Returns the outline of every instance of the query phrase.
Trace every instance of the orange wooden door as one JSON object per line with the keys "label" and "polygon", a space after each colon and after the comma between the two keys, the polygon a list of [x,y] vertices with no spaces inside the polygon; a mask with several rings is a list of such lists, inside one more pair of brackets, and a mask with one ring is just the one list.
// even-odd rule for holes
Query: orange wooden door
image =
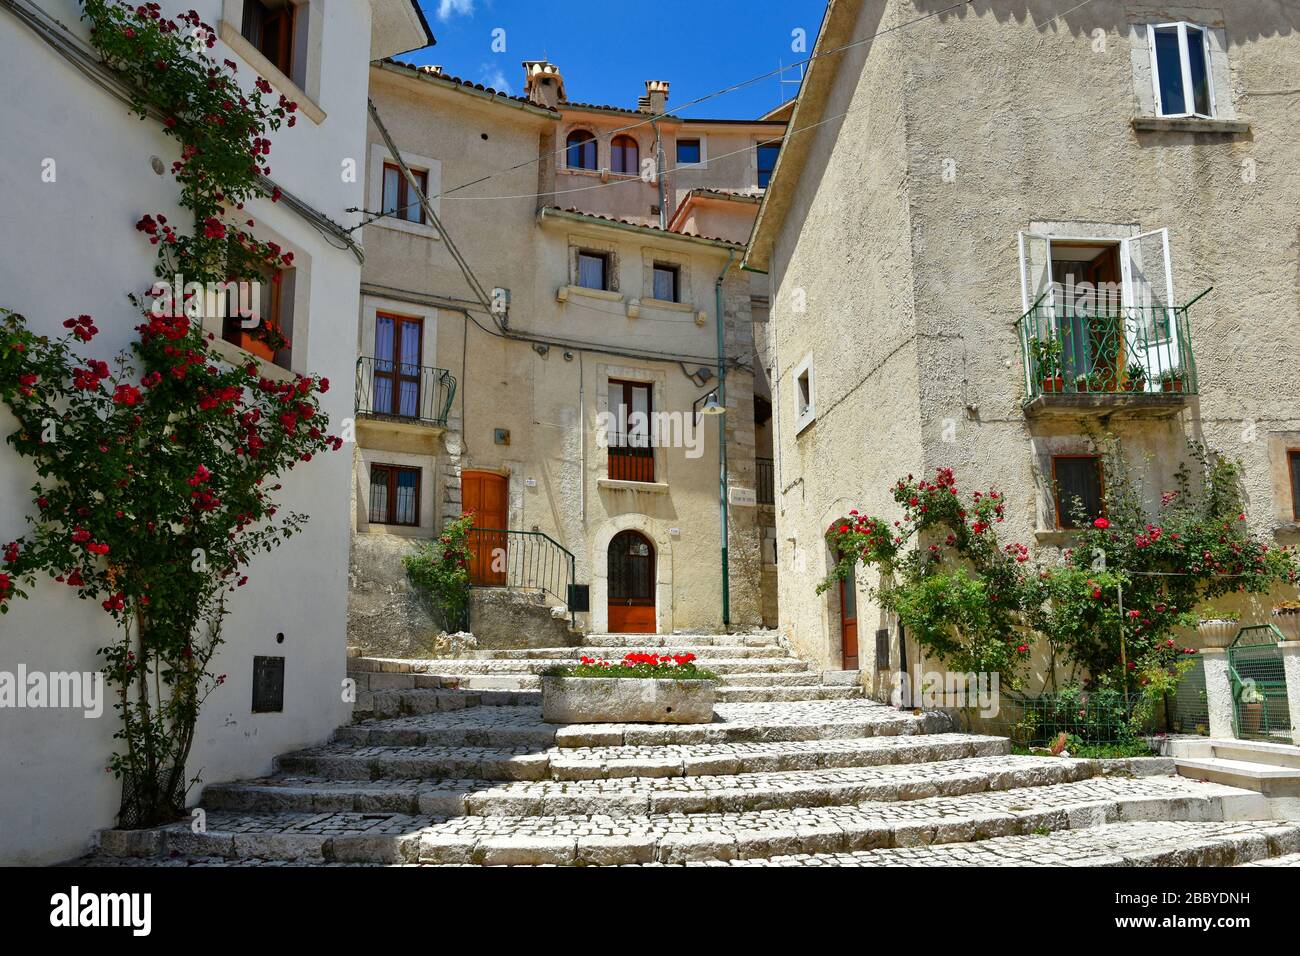
{"label": "orange wooden door", "polygon": [[[467,471],[462,473],[462,513],[474,515],[473,527],[502,532],[507,528],[508,510],[507,482],[504,476],[492,473]],[[507,537],[504,533],[472,532],[470,536],[471,557],[470,572],[471,583],[480,586],[504,586],[507,582]]]}
{"label": "orange wooden door", "polygon": [[849,579],[840,579],[841,631],[843,670],[856,670],[858,666],[858,637],[855,577],[851,573]]}
{"label": "orange wooden door", "polygon": [[614,633],[656,633],[655,603],[656,559],[653,544],[641,534],[631,530],[621,532],[611,541],[608,553],[608,630]]}

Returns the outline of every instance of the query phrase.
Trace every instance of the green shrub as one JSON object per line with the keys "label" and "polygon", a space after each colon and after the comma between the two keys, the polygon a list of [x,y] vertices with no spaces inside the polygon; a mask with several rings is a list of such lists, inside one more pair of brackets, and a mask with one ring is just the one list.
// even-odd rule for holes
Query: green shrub
{"label": "green shrub", "polygon": [[468,534],[473,522],[473,515],[465,515],[446,526],[438,539],[423,545],[415,552],[405,557],[403,563],[413,584],[431,599],[445,629],[451,631],[467,629],[470,586],[469,562],[472,556],[468,542]]}

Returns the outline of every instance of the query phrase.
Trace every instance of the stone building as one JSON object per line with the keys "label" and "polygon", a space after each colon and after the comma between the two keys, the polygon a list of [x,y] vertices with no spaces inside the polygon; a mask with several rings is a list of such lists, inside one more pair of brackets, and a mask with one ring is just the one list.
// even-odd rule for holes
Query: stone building
{"label": "stone building", "polygon": [[[136,340],[140,315],[125,294],[149,284],[157,251],[130,227],[146,212],[185,222],[176,180],[162,173],[180,154],[158,120],[136,117],[117,79],[90,45],[77,0],[16,0],[0,9],[0,53],[7,73],[0,122],[6,132],[0,186],[6,224],[0,263],[1,304],[25,315],[34,330],[58,337],[67,316],[91,312],[102,331],[88,352],[108,360]],[[255,354],[218,338],[212,347],[239,362],[254,360],[268,379],[311,373],[345,383],[352,377],[362,254],[339,224],[362,202],[362,184],[339,174],[364,145],[366,71],[370,60],[422,47],[433,40],[418,7],[409,0],[311,0],[267,6],[248,0],[163,1],[162,13],[169,17],[192,8],[219,32],[211,56],[236,62],[239,78],[250,90],[258,75],[300,106],[299,122],[271,133],[273,181],[285,200],[260,199],[248,204],[257,236],[296,254],[282,278],[278,317],[293,346],[279,355]],[[277,753],[323,741],[349,714],[339,689],[345,676],[348,525],[342,509],[351,475],[347,455],[327,455],[284,481],[283,507],[309,516],[305,529],[273,554],[251,562],[250,582],[232,602],[212,671],[228,678],[203,707],[189,765],[209,783],[268,772]],[[123,785],[105,770],[119,724],[110,700],[99,719],[86,719],[78,709],[5,709],[0,717],[0,862],[33,864],[61,861],[84,851],[94,831],[114,824]],[[43,579],[0,620],[0,672],[91,674],[105,665],[97,649],[115,641],[115,626],[99,606]],[[36,472],[5,444],[0,447],[0,540],[24,535]],[[253,712],[254,657],[279,658],[283,666],[282,709]],[[336,427],[353,414],[350,390],[334,388],[321,401]],[[273,7],[290,27],[275,46],[253,27]],[[16,427],[7,407],[0,406],[0,434]]]}
{"label": "stone building", "polygon": [[[667,632],[775,623],[774,527],[769,496],[771,465],[765,381],[755,382],[754,322],[765,319],[765,286],[738,266],[785,125],[782,120],[684,120],[664,113],[669,84],[651,80],[637,109],[570,103],[559,68],[546,61],[524,63],[525,95],[511,96],[446,75],[438,68],[385,62],[372,67],[370,93],[379,119],[370,126],[357,389],[358,420],[353,510],[351,637],[357,647],[405,652],[427,643],[435,624],[407,587],[401,558],[463,512],[475,512],[475,599],[469,624],[481,641],[520,641],[519,595],[541,613],[565,605],[588,630]],[[559,622],[532,630],[535,639],[567,639]],[[721,463],[720,429],[725,429],[725,497]],[[702,414],[712,395],[725,414]]]}
{"label": "stone building", "polygon": [[[1122,440],[1152,499],[1169,486],[1192,438],[1243,461],[1251,527],[1289,545],[1300,539],[1300,405],[1291,386],[1300,330],[1296,286],[1295,82],[1300,7],[1272,2],[1008,2],[947,9],[943,0],[831,0],[747,254],[746,266],[769,274],[777,463],[776,498],[782,629],[799,651],[831,668],[856,659],[870,688],[917,659],[915,647],[900,646],[897,624],[852,587],[814,595],[833,564],[822,537],[829,524],[853,507],[893,519],[892,481],[953,466],[965,488],[999,486],[1007,495],[1006,537],[1047,551],[1069,545],[1072,518],[1059,500],[1078,497],[1095,509],[1102,480],[1093,436],[1108,431]],[[1123,324],[1107,331],[1070,303],[1071,289],[1108,293]],[[1068,344],[1053,369],[1040,364],[1032,348],[1054,335]]]}

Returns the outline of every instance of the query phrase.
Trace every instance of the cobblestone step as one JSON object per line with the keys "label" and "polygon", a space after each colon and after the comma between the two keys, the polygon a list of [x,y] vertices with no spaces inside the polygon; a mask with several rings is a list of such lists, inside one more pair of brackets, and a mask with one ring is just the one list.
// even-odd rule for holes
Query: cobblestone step
{"label": "cobblestone step", "polygon": [[[777,858],[798,866],[797,855],[847,855],[842,864],[884,865],[868,854],[882,849],[1006,839],[981,855],[979,845],[962,845],[953,862],[979,857],[984,863],[1069,862],[1101,858],[1099,848],[1110,848],[1105,858],[1113,863],[1126,858],[1115,852],[1115,827],[1134,821],[1222,821],[1225,803],[1243,792],[1212,784],[1198,785],[1175,778],[1096,778],[1052,786],[890,803],[733,813],[613,817],[598,815],[547,817],[464,816],[456,818],[404,813],[207,813],[205,830],[195,834],[189,821],[147,831],[104,831],[100,851],[107,856],[183,856],[305,861],[515,864],[598,864],[723,862],[740,859]],[[1203,832],[1236,837],[1232,861],[1300,851],[1300,825],[1233,824]],[[1169,845],[1166,861],[1194,859],[1221,862],[1202,838],[1188,846],[1185,836]],[[1096,838],[1064,846],[1037,842],[1049,838],[1029,835],[1084,827]],[[1164,822],[1142,829],[1148,839],[1131,847],[1134,854],[1163,850],[1152,837],[1180,830]]]}
{"label": "cobblestone step", "polygon": [[[539,779],[505,782],[476,779],[426,780],[428,766],[419,753],[377,755],[366,750],[350,756],[320,756],[311,761],[320,776],[302,776],[287,758],[286,775],[206,788],[202,804],[215,809],[321,812],[374,810],[437,815],[538,816],[606,815],[615,817],[678,813],[713,813],[840,805],[869,801],[901,801],[1057,784],[1090,778],[1096,770],[1090,761],[1010,756],[958,758],[947,761],[780,772],[732,773],[691,776],[654,776],[558,781]],[[380,757],[389,757],[389,768],[407,778],[373,779],[369,772]],[[506,768],[529,772],[529,758],[513,758]],[[545,756],[531,760],[538,771],[545,768]]]}
{"label": "cobblestone step", "polygon": [[484,706],[516,706],[533,704],[540,705],[540,692],[502,689],[441,689],[437,690],[416,688],[403,690],[359,691],[353,710],[353,720],[381,719],[409,715],[417,715],[456,711]]}
{"label": "cobblestone step", "polygon": [[[441,659],[416,662],[421,672],[441,678],[444,682],[465,675],[527,674],[538,675],[554,667],[564,665],[577,665],[580,661],[576,655],[567,659],[561,658],[541,660],[528,659]],[[750,673],[810,673],[810,665],[802,659],[787,657],[721,658],[698,657],[696,665],[722,675]]]}
{"label": "cobblestone step", "polygon": [[832,686],[819,684],[811,686],[757,686],[746,684],[720,684],[716,690],[717,700],[721,702],[741,703],[746,702],[787,702],[817,700],[841,700],[861,697],[863,693],[862,687],[852,686]]}
{"label": "cobblestone step", "polygon": [[628,653],[666,654],[693,653],[699,659],[789,658],[789,652],[779,646],[716,645],[680,643],[667,645],[647,645],[620,647],[594,646],[485,650],[473,651],[462,660],[575,660],[583,656],[600,658],[616,662]]}
{"label": "cobblestone step", "polygon": [[1237,864],[1243,866],[1297,867],[1300,867],[1300,852],[1295,852],[1284,855],[1265,858]]}
{"label": "cobblestone step", "polygon": [[794,771],[932,762],[982,756],[991,757],[1008,755],[1011,743],[1005,738],[953,733],[765,743],[568,748],[386,747],[359,748],[336,744],[307,749],[281,756],[276,764],[279,774],[365,780],[400,779],[563,780],[620,779],[630,777],[692,777],[708,775]]}
{"label": "cobblestone step", "polygon": [[667,745],[803,741],[951,732],[952,721],[938,712],[916,715],[865,699],[838,701],[814,701],[785,704],[717,704],[713,723],[672,725],[622,724],[557,725],[542,722],[538,706],[506,706],[369,721],[338,728],[334,742],[358,746],[469,746],[493,748],[538,747],[662,746]]}
{"label": "cobblestone step", "polygon": [[744,634],[672,634],[666,635],[644,634],[589,634],[586,639],[589,645],[603,648],[658,647],[688,647],[718,645],[741,645],[753,647],[778,646],[782,643],[776,631],[767,631]]}
{"label": "cobblestone step", "polygon": [[[720,688],[735,685],[750,687],[817,687],[824,686],[821,675],[814,672],[796,673],[795,672],[769,673],[720,674]],[[540,690],[540,677],[536,675],[516,674],[498,674],[480,675],[466,674],[432,679],[446,681],[456,681],[461,689],[472,691],[492,689],[515,690]]]}

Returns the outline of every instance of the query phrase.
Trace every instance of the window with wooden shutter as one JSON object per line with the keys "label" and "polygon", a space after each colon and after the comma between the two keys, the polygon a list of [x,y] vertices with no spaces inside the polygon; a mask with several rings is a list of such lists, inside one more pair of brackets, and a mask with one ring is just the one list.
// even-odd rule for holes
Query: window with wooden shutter
{"label": "window with wooden shutter", "polygon": [[1080,520],[1090,523],[1103,514],[1103,485],[1101,459],[1094,455],[1062,455],[1053,457],[1053,479],[1056,495],[1056,523],[1059,528],[1073,528],[1081,526]]}

